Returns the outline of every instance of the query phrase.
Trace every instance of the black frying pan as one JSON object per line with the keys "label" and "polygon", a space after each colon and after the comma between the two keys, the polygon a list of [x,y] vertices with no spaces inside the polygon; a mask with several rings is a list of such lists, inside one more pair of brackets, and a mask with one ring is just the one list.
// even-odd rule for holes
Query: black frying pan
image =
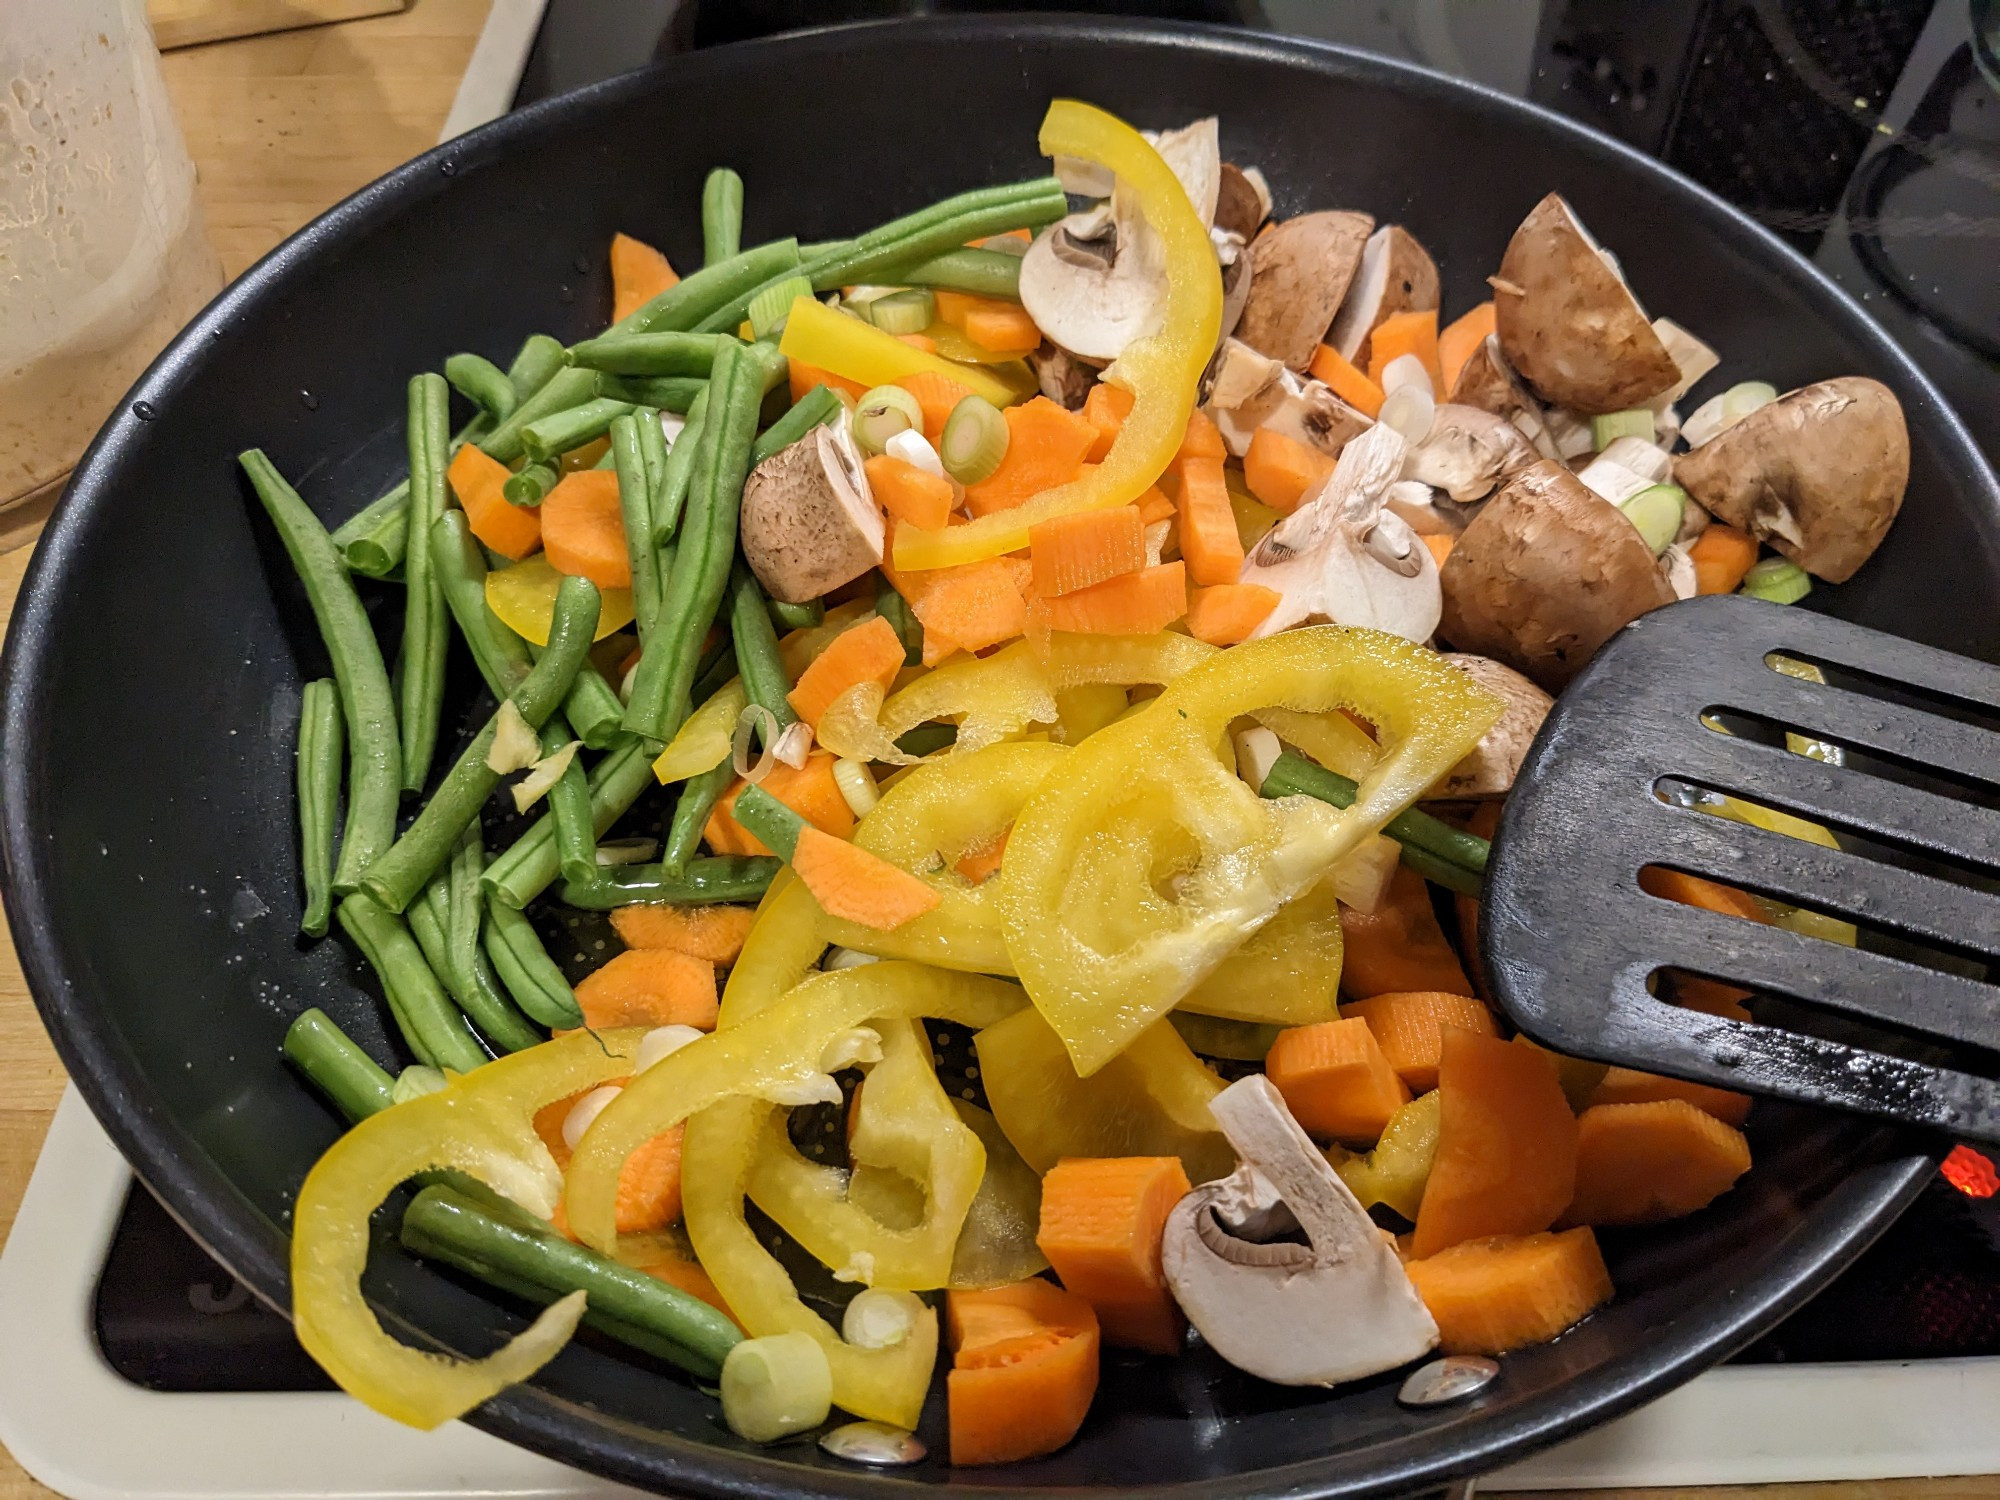
{"label": "black frying pan", "polygon": [[[22,591],[5,656],[4,852],[8,910],[29,981],[66,1064],[118,1144],[178,1217],[261,1297],[286,1305],[286,1206],[337,1124],[278,1054],[288,1018],[321,1005],[386,1061],[396,1056],[357,959],[337,943],[297,944],[290,751],[299,683],[327,669],[301,595],[231,456],[262,444],[330,522],[345,518],[398,470],[404,378],[465,347],[505,359],[531,330],[580,337],[606,316],[605,242],[623,228],[695,263],[702,175],[727,162],[747,180],[746,239],[845,235],[956,190],[1039,171],[1034,131],[1051,95],[1081,95],[1152,127],[1219,112],[1226,156],[1264,167],[1283,212],[1353,206],[1408,225],[1438,257],[1449,309],[1476,302],[1513,226],[1545,191],[1559,188],[1618,253],[1642,296],[1718,345],[1725,379],[1766,378],[1782,388],[1840,372],[1877,376],[1902,396],[1915,449],[1909,505],[1882,552],[1850,585],[1813,596],[1839,612],[1962,652],[1992,639],[2000,489],[1925,377],[1841,293],[1771,236],[1664,168],[1547,113],[1431,74],[1327,47],[1160,26],[975,19],[831,31],[705,53],[537,106],[430,153],[363,191],[278,248],[203,314],[140,382],[79,466]],[[947,1480],[963,1495],[1110,1484],[1204,1497],[1390,1494],[1493,1467],[1660,1394],[1749,1340],[1835,1275],[1909,1201],[1929,1170],[1923,1143],[1865,1123],[1763,1104],[1753,1120],[1757,1169],[1710,1212],[1657,1230],[1604,1236],[1620,1299],[1558,1342],[1511,1357],[1491,1393],[1465,1408],[1406,1413],[1387,1379],[1327,1393],[1273,1389],[1196,1355],[1172,1362],[1112,1356],[1083,1436],[1058,1456],[1004,1471],[866,1473],[834,1464],[805,1443],[759,1453],[726,1434],[713,1401],[629,1355],[581,1343],[474,1419],[492,1432],[605,1474],[682,1494],[882,1494]],[[488,1296],[389,1254],[374,1281],[384,1313],[472,1353],[523,1320]],[[941,1402],[924,1432],[943,1451]]]}

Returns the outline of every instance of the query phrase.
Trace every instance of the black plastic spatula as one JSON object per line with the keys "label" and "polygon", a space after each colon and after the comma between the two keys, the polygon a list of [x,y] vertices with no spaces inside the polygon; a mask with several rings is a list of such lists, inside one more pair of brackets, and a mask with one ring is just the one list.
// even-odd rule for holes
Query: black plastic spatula
{"label": "black plastic spatula", "polygon": [[[2000,704],[2000,668],[1811,613],[1725,595],[1682,602],[1642,617],[1600,651],[1552,710],[1507,801],[1487,875],[1481,949],[1495,997],[1524,1032],[1555,1050],[1738,1090],[1851,1109],[2000,1144]],[[1640,888],[1648,866],[1702,877],[1859,927],[1858,948],[1795,930],[1661,899]],[[1755,1006],[1761,1025],[1721,1018],[1654,998],[1683,973],[1799,1003]],[[1831,827],[1840,849],[1715,815],[1746,803]],[[1788,674],[1773,662],[1812,664],[1822,682]]]}

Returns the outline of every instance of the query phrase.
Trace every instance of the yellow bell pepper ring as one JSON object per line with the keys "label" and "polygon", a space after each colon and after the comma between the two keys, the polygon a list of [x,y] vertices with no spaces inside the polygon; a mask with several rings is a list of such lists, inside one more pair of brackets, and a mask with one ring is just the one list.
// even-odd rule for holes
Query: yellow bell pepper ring
{"label": "yellow bell pepper ring", "polygon": [[1180,447],[1202,374],[1215,350],[1222,309],[1220,270],[1208,232],[1170,168],[1138,131],[1104,111],[1071,99],[1051,103],[1040,131],[1039,146],[1044,155],[1079,157],[1110,169],[1130,194],[1159,242],[1168,290],[1160,332],[1132,342],[1117,358],[1113,380],[1133,393],[1133,406],[1104,460],[1082,478],[1043,492],[1019,506],[990,514],[963,525],[927,532],[908,526],[897,528],[893,565],[906,570],[931,569],[976,561],[1027,547],[1031,525],[1060,515],[1115,507],[1135,500],[1164,473]]}

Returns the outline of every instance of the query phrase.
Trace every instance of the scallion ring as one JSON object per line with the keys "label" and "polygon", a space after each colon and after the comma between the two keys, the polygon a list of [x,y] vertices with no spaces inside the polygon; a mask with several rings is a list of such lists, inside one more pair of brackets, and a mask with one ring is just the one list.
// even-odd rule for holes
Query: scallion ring
{"label": "scallion ring", "polygon": [[969,393],[955,405],[943,428],[938,451],[943,468],[950,477],[965,485],[976,484],[988,478],[998,469],[1008,450],[1010,434],[1004,415],[996,406],[979,395]]}
{"label": "scallion ring", "polygon": [[898,386],[882,384],[865,392],[854,407],[850,418],[852,434],[865,453],[876,455],[887,451],[889,442],[900,434],[914,430],[921,434],[923,419],[922,407],[912,392]]}

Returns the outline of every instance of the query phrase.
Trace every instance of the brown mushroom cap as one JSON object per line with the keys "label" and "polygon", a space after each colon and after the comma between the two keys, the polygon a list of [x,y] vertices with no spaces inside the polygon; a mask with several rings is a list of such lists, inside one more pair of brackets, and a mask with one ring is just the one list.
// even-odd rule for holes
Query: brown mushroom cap
{"label": "brown mushroom cap", "polygon": [[1026,358],[1036,376],[1039,393],[1069,410],[1080,410],[1097,380],[1097,371],[1054,344],[1045,342]]}
{"label": "brown mushroom cap", "polygon": [[1235,163],[1223,162],[1220,167],[1218,196],[1214,216],[1214,227],[1236,233],[1247,241],[1255,237],[1267,214],[1268,204],[1251,179]]}
{"label": "brown mushroom cap", "polygon": [[1441,799],[1483,799],[1504,796],[1512,786],[1528,750],[1554,700],[1537,685],[1511,667],[1482,656],[1446,652],[1445,657],[1503,700],[1505,706],[1501,715],[1476,746],[1426,795]]}
{"label": "brown mushroom cap", "polygon": [[1255,276],[1236,334],[1243,342],[1300,372],[1306,369],[1348,290],[1375,221],[1365,213],[1325,211],[1303,215],[1268,226],[1254,242]]}
{"label": "brown mushroom cap", "polygon": [[1507,362],[1496,336],[1489,335],[1464,363],[1449,395],[1450,404],[1470,406],[1507,419],[1546,459],[1560,457],[1548,434],[1543,409]]}
{"label": "brown mushroom cap", "polygon": [[1874,551],[1898,513],[1909,476],[1909,441],[1901,406],[1885,385],[1862,377],[1842,377],[1799,388],[1762,407],[1675,461],[1674,479],[1709,512],[1767,542],[1808,571],[1831,582],[1845,582]]}
{"label": "brown mushroom cap", "polygon": [[767,592],[779,602],[804,603],[855,579],[882,561],[886,527],[870,492],[851,438],[823,425],[756,466],[744,485],[739,526],[743,556]]}
{"label": "brown mushroom cap", "polygon": [[1400,313],[1436,310],[1439,305],[1439,279],[1435,263],[1419,242],[1403,227],[1391,224],[1375,231],[1365,244],[1358,271],[1333,322],[1328,340],[1342,356],[1365,370],[1368,365],[1368,349],[1373,330],[1389,317]]}
{"label": "brown mushroom cap", "polygon": [[1681,376],[1674,360],[1629,289],[1586,234],[1567,203],[1553,192],[1541,201],[1513,234],[1493,282],[1497,335],[1507,359],[1545,401],[1588,416],[1641,406],[1675,385]]}
{"label": "brown mushroom cap", "polygon": [[1675,598],[1650,546],[1624,514],[1586,488],[1571,471],[1544,459],[1517,474],[1489,501],[1460,537],[1442,569],[1443,612],[1440,632],[1456,649],[1494,658],[1526,674],[1548,691],[1559,691],[1618,628]]}

